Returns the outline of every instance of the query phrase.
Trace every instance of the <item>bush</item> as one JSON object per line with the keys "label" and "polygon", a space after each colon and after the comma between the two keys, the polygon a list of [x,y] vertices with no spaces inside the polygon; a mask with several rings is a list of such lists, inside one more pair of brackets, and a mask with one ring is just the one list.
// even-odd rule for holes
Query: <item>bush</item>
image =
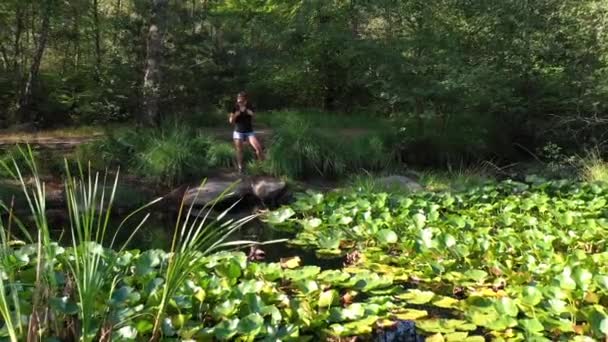
{"label": "bush", "polygon": [[[177,125],[168,125],[159,129],[145,129],[121,131],[108,134],[106,138],[80,148],[77,154],[80,160],[99,160],[102,164],[97,167],[104,165],[119,166],[139,176],[159,184],[171,185],[195,178],[202,177],[211,165],[209,161],[209,150],[215,149],[213,162],[218,163],[221,153],[217,151],[216,142],[207,136],[186,127]],[[225,157],[220,162],[226,164]]]}
{"label": "bush", "polygon": [[381,169],[392,162],[396,154],[391,150],[388,135],[384,135],[374,132],[359,133],[351,135],[322,130],[312,125],[310,121],[294,116],[288,116],[275,129],[274,139],[268,154],[269,169],[276,175],[285,175],[295,178],[301,178],[314,175],[329,177],[342,176],[350,172],[358,171],[362,169],[375,170]]}
{"label": "bush", "polygon": [[587,151],[587,155],[579,160],[580,168],[580,178],[585,181],[590,182],[595,182],[599,181],[604,182],[608,182],[608,164],[602,157],[598,150],[593,150],[588,152]]}

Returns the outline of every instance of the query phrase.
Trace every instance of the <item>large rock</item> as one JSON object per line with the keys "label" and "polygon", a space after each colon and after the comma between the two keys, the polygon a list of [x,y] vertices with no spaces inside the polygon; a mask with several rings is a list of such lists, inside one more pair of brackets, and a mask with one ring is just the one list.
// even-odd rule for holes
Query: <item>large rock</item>
{"label": "large rock", "polygon": [[252,180],[251,185],[252,191],[255,196],[264,202],[272,201],[282,194],[286,187],[286,183],[282,180],[271,177],[259,177]]}
{"label": "large rock", "polygon": [[284,192],[286,185],[284,181],[271,177],[255,177],[251,178],[247,177],[242,179],[234,178],[210,178],[201,186],[189,189],[184,194],[184,203],[187,207],[191,205],[198,206],[204,206],[211,203],[219,198],[222,193],[226,192],[219,202],[226,203],[230,203],[248,196],[253,196],[264,202],[269,202],[274,200]]}
{"label": "large rock", "polygon": [[188,206],[192,205],[197,206],[203,206],[210,204],[214,201],[219,199],[222,194],[221,202],[235,201],[244,197],[252,192],[250,183],[246,181],[241,181],[235,184],[235,180],[209,179],[201,186],[187,190],[184,194],[184,205]]}
{"label": "large rock", "polygon": [[392,188],[395,187],[412,191],[420,191],[424,189],[419,183],[408,177],[399,175],[392,175],[390,176],[384,177],[377,180],[377,182],[383,186]]}

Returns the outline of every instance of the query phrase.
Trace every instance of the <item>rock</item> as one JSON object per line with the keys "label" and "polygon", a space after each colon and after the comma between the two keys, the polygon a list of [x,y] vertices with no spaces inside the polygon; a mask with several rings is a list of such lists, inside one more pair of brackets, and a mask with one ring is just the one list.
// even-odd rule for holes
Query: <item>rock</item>
{"label": "rock", "polygon": [[252,192],[255,196],[264,202],[272,201],[278,197],[284,191],[286,187],[286,183],[283,181],[275,178],[269,177],[260,177],[252,180],[251,184]]}
{"label": "rock", "polygon": [[384,177],[377,180],[378,184],[388,187],[398,187],[412,191],[420,191],[424,188],[418,183],[412,179],[408,177],[399,175],[392,175],[390,176]]}
{"label": "rock", "polygon": [[235,180],[209,179],[201,186],[187,190],[184,194],[184,205],[187,207],[191,205],[200,206],[204,206],[211,203],[219,198],[227,189],[231,188],[232,189],[224,194],[220,201],[222,202],[235,201],[244,197],[252,193],[251,186],[248,181],[240,181],[235,184]]}
{"label": "rock", "polygon": [[[187,191],[183,192],[185,206],[195,205],[199,207],[207,205],[217,199],[223,192],[232,187],[219,202],[231,204],[235,201],[243,198],[246,196],[255,197],[263,202],[272,202],[285,192],[286,184],[284,181],[271,177],[246,177],[241,179],[230,177],[223,178],[209,178],[203,186],[188,189]],[[178,188],[167,195],[169,196],[175,196],[183,191]]]}

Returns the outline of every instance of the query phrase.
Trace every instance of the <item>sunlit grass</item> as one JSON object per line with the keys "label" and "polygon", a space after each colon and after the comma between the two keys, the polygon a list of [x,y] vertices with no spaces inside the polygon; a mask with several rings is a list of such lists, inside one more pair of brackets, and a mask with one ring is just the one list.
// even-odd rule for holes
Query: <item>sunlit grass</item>
{"label": "sunlit grass", "polygon": [[595,149],[588,152],[584,157],[580,158],[579,163],[579,171],[581,179],[588,182],[595,182],[599,181],[604,182],[608,182],[608,163],[602,157],[599,150]]}

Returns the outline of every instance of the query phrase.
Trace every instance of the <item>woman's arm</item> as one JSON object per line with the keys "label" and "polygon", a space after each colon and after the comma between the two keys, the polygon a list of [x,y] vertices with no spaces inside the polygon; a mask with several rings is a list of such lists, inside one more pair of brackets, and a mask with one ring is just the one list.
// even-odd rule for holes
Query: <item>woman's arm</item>
{"label": "woman's arm", "polygon": [[230,124],[234,124],[234,122],[238,117],[240,115],[240,111],[236,110],[233,110],[235,111],[229,113],[229,122]]}

